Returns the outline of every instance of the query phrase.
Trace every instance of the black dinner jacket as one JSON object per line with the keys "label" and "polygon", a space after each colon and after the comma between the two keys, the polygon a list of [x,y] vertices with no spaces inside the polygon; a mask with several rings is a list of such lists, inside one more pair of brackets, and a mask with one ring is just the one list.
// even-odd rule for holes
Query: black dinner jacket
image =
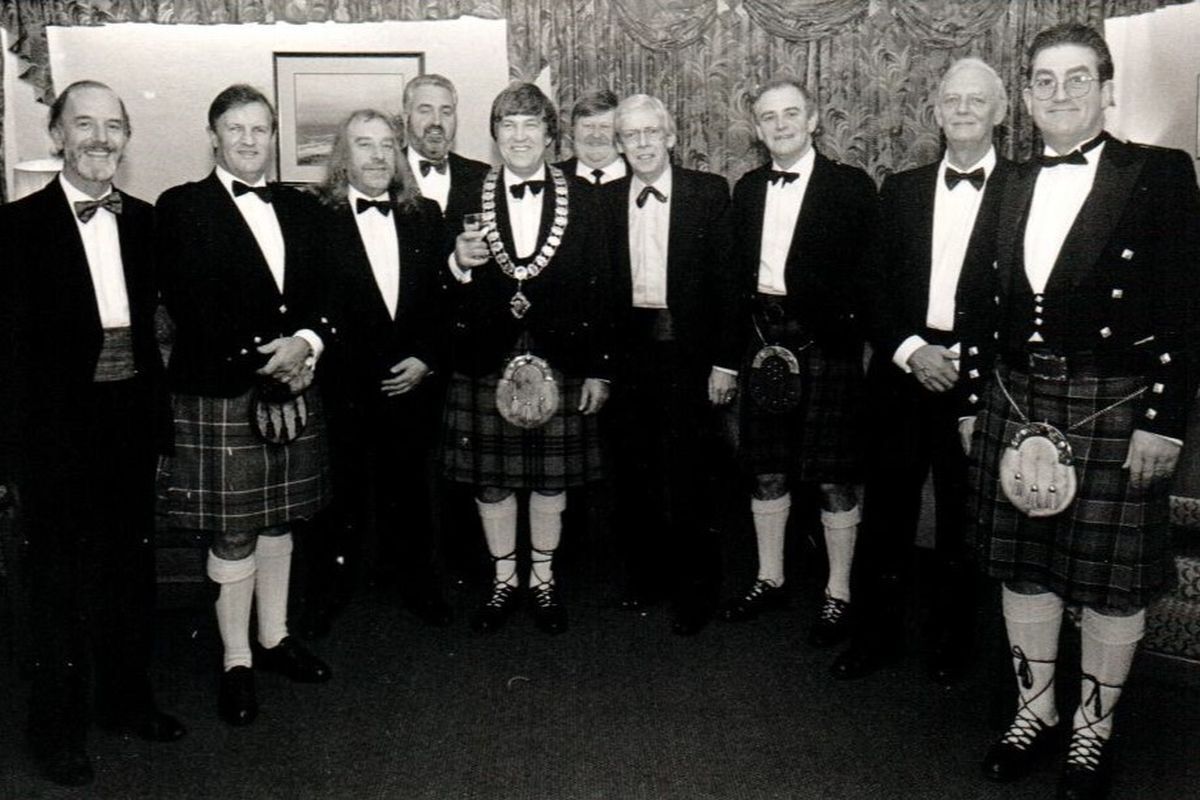
{"label": "black dinner jacket", "polygon": [[[707,369],[715,365],[738,370],[742,354],[735,329],[739,326],[738,279],[725,260],[729,245],[725,216],[729,201],[729,186],[725,179],[717,175],[673,166],[667,256],[667,303],[677,341],[686,359]],[[646,340],[636,330],[637,321],[632,304],[632,273],[629,236],[629,213],[634,200],[630,198],[631,175],[600,186],[613,227],[612,239],[616,257],[614,305],[619,353],[626,353]]]}
{"label": "black dinner jacket", "polygon": [[[450,186],[446,208],[442,210],[444,219],[461,220],[462,215],[479,206],[478,189],[491,166],[486,163],[467,158],[450,151],[446,157],[450,176]],[[404,158],[408,159],[408,147],[404,151]]]}
{"label": "black dinner jacket", "polygon": [[[576,174],[578,159],[572,155],[572,157],[556,163],[555,166],[560,167],[568,177],[573,177],[588,186],[595,187],[594,183],[591,179],[582,177]],[[632,173],[632,170],[626,162],[626,173],[625,178],[628,179]],[[606,186],[617,181],[612,181],[601,185]],[[622,160],[625,157],[621,156]]]}
{"label": "black dinner jacket", "polygon": [[[935,203],[940,161],[889,176],[881,189],[879,223],[869,258],[864,262],[862,291],[865,328],[874,350],[873,360],[889,365],[896,350],[910,335],[922,335],[928,310]],[[979,387],[987,377],[994,351],[996,277],[995,262],[996,229],[1004,186],[1016,167],[1011,161],[998,157],[993,171],[988,176],[955,291],[954,332],[972,342],[973,351],[964,348],[960,361],[960,379],[956,389],[966,396],[982,397]]]}
{"label": "black dinner jacket", "polygon": [[[419,197],[413,207],[392,208],[391,215],[399,246],[400,279],[395,318],[391,317],[380,292],[357,225],[355,210],[349,204],[326,209],[324,265],[332,273],[332,301],[336,317],[340,322],[338,347],[330,352],[325,373],[326,377],[336,368],[337,380],[326,380],[326,389],[347,392],[359,397],[379,397],[379,382],[391,376],[390,368],[403,359],[414,355],[432,369],[438,369],[444,356],[442,273],[446,268],[442,214],[437,202]],[[363,213],[378,214],[377,210],[369,209]]]}
{"label": "black dinner jacket", "polygon": [[[1181,151],[1123,142],[1109,138],[1103,149],[1093,186],[1063,245],[1044,292],[1041,330],[1049,348],[1069,353],[1130,354],[1142,360],[1149,389],[1136,403],[1137,428],[1173,437],[1183,437],[1186,411],[1195,392],[1194,352],[1200,339],[1197,267],[1200,262],[1200,197],[1190,156]],[[999,222],[997,264],[1000,289],[998,311],[1000,345],[1015,352],[1026,347],[1035,307],[1033,291],[1026,276],[1023,259],[1025,230],[1039,165],[1035,159],[1019,167],[1006,187]]]}
{"label": "black dinner jacket", "polygon": [[[25,481],[50,478],[45,470],[61,459],[69,459],[89,426],[107,424],[96,418],[88,396],[104,338],[95,293],[81,237],[58,178],[36,194],[0,207],[0,236],[6,251],[0,274],[0,377],[0,467],[33,469]],[[170,447],[170,416],[154,322],[157,301],[153,249],[154,215],[151,205],[121,191],[123,209],[116,222],[130,310],[135,369],[146,390],[129,413],[145,415],[145,446],[161,449]]]}
{"label": "black dinner jacket", "polygon": [[235,397],[250,389],[267,357],[256,352],[257,346],[306,328],[314,331],[328,346],[333,344],[337,323],[329,314],[328,272],[320,262],[321,214],[316,199],[289,187],[274,183],[272,204],[285,242],[284,290],[281,294],[250,228],[214,171],[206,179],[169,188],[157,202],[157,242],[163,301],[177,328],[167,373],[171,391],[214,397]]}
{"label": "black dinner jacket", "polygon": [[[827,351],[848,354],[861,353],[863,336],[857,317],[861,298],[857,297],[858,276],[875,223],[877,199],[875,185],[863,170],[834,162],[817,153],[785,265],[785,280],[788,292],[784,304],[789,316],[800,321]],[[769,163],[746,173],[736,184],[730,209],[731,228],[734,237],[733,264],[739,275],[741,301],[747,304],[756,292],[767,189],[771,167]],[[752,329],[748,327],[743,329],[743,346]]]}
{"label": "black dinner jacket", "polygon": [[[449,281],[452,306],[451,363],[454,370],[479,377],[497,372],[524,331],[532,335],[534,352],[571,377],[610,378],[612,370],[612,282],[614,269],[610,245],[610,226],[598,194],[568,177],[568,224],[553,260],[537,277],[524,282],[522,291],[532,305],[522,320],[513,317],[509,302],[518,288],[518,281],[504,274],[494,259],[472,270],[470,282]],[[502,169],[496,187],[496,227],[509,254],[515,253],[508,216]],[[548,238],[554,216],[554,189],[548,165],[542,174],[546,182],[536,255]],[[481,210],[481,191],[477,187],[473,206],[468,206],[463,213]],[[457,220],[447,216],[448,231],[462,231],[461,214]]]}

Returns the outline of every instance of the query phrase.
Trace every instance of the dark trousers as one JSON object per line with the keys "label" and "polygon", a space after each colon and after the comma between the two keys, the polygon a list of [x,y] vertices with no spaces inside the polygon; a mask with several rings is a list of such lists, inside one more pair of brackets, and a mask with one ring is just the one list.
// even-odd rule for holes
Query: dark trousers
{"label": "dark trousers", "polygon": [[627,371],[614,382],[611,410],[615,461],[615,536],[629,591],[651,596],[667,593],[676,604],[715,604],[720,569],[719,543],[712,522],[711,493],[712,465],[717,452],[716,417],[707,400],[708,366],[686,362],[676,342],[645,342],[630,354]]}
{"label": "dark trousers", "polygon": [[932,470],[936,532],[929,591],[935,636],[968,631],[976,599],[975,578],[964,543],[967,461],[958,436],[958,409],[952,392],[936,393],[923,389],[914,378],[891,363],[890,354],[877,354],[869,372],[871,449],[868,460],[864,525],[856,556],[856,589],[866,604],[865,624],[876,636],[902,637],[903,628],[904,589],[911,580],[915,538],[920,517],[925,480]]}
{"label": "dark trousers", "polygon": [[54,455],[46,449],[35,453],[18,474],[19,524],[25,552],[23,573],[29,600],[33,684],[28,728],[33,746],[42,753],[84,745],[88,717],[88,685],[93,685],[96,716],[113,721],[154,709],[148,670],[151,658],[155,584],[154,561],[154,483],[156,455],[147,431],[153,427],[149,389],[140,379],[92,385],[85,400],[88,419],[68,435],[53,434],[62,446]]}
{"label": "dark trousers", "polygon": [[[310,542],[311,567],[309,596],[327,600],[344,600],[348,597],[333,598],[330,593],[347,593],[368,580],[395,581],[405,598],[419,597],[440,589],[441,577],[431,511],[431,447],[437,427],[437,409],[431,386],[423,386],[401,397],[336,397],[331,406],[331,431],[334,478],[334,500],[322,530]],[[339,570],[343,574],[342,586],[332,586]]]}

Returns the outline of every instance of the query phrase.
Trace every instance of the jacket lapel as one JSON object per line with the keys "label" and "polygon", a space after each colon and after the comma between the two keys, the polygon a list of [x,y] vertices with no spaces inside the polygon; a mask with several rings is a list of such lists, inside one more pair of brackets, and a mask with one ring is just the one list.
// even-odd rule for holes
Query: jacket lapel
{"label": "jacket lapel", "polygon": [[101,326],[96,292],[83,243],[71,207],[57,177],[42,191],[42,201],[45,207],[43,219],[47,221],[47,230],[60,232],[48,240],[61,252],[57,262],[61,265],[63,284],[59,287],[71,304],[81,310],[87,317],[84,322],[99,333]]}
{"label": "jacket lapel", "polygon": [[[1004,192],[1006,178],[1009,174],[1007,161],[998,160],[983,189],[984,193],[977,211],[975,222],[964,257],[962,269],[956,291],[956,308],[962,308],[967,301],[968,289],[977,271],[984,270],[991,271],[992,265],[988,259],[988,255],[993,252],[993,244],[996,233],[994,222],[1000,206],[1000,195]],[[932,231],[932,212],[930,218],[930,231]],[[926,249],[931,250],[931,243]],[[934,189],[936,192],[936,176]]]}
{"label": "jacket lapel", "polygon": [[[359,307],[367,313],[372,324],[381,320],[391,321],[384,298],[380,290],[355,218],[357,214],[352,206],[348,205],[340,216],[341,238],[350,255],[350,262],[353,266],[353,275],[349,278],[354,281],[355,288],[354,295],[367,304]],[[397,215],[394,208],[391,216]],[[376,213],[371,209],[366,213]]]}
{"label": "jacket lapel", "polygon": [[[233,240],[229,242],[228,251],[239,254],[238,262],[253,269],[254,279],[260,287],[249,291],[269,291],[279,296],[280,292],[261,249],[248,224],[230,195],[214,172],[204,181],[217,229]],[[286,242],[288,235],[277,206],[275,212]],[[285,248],[285,266],[288,257]]]}
{"label": "jacket lapel", "polygon": [[1026,223],[1038,172],[1037,162],[1030,162],[1014,170],[1006,184],[1002,203],[1000,208],[997,241],[997,262],[1000,282],[1005,293],[1011,293],[1014,280],[1027,281],[1024,270],[1023,248]]}
{"label": "jacket lapel", "polygon": [[623,306],[631,302],[632,296],[632,268],[629,238],[629,219],[630,207],[629,186],[632,179],[627,175],[601,190],[613,192],[613,202],[616,212],[612,221],[615,227],[613,233],[616,243],[618,268],[616,277],[615,296]]}
{"label": "jacket lapel", "polygon": [[1111,138],[1104,146],[1093,185],[1063,244],[1047,285],[1047,291],[1061,289],[1069,285],[1078,285],[1095,265],[1128,202],[1144,163],[1132,149]]}

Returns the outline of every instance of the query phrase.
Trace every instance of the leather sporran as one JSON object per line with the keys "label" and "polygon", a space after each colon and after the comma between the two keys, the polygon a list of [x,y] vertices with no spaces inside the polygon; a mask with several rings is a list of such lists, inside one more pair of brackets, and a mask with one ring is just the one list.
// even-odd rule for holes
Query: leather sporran
{"label": "leather sporran", "polygon": [[798,407],[802,399],[804,386],[799,360],[791,350],[780,345],[771,344],[763,347],[755,354],[751,362],[748,387],[750,396],[757,406],[768,413],[784,413]]}
{"label": "leather sporran", "polygon": [[999,464],[999,478],[1002,490],[1013,506],[1031,518],[1049,517],[1060,513],[1070,505],[1076,495],[1077,481],[1071,448],[1066,436],[1056,428],[1046,423],[1027,423],[1020,428],[1004,449]]}
{"label": "leather sporran", "polygon": [[496,402],[499,413],[506,421],[520,428],[533,429],[541,426],[554,416],[561,402],[559,385],[550,366],[544,359],[528,354],[512,357],[506,364],[496,389]]}
{"label": "leather sporran", "polygon": [[272,379],[259,382],[252,391],[249,406],[249,422],[256,435],[265,443],[278,445],[293,442],[303,434],[308,422],[308,410],[303,393],[293,396],[284,384]]}

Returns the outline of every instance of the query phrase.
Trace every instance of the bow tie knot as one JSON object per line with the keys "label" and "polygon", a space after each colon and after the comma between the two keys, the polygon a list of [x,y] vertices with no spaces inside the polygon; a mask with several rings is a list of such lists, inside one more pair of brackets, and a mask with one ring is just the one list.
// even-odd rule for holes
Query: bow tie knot
{"label": "bow tie knot", "polygon": [[665,195],[653,186],[647,185],[640,191],[636,199],[636,204],[638,208],[642,208],[645,204],[651,195],[660,202],[664,203],[668,200]]}
{"label": "bow tie knot", "polygon": [[1108,137],[1107,133],[1102,131],[1099,135],[1070,152],[1064,155],[1048,155],[1044,153],[1038,156],[1039,166],[1043,168],[1052,168],[1063,164],[1078,165],[1084,165],[1088,163],[1084,155],[1106,141]]}
{"label": "bow tie knot", "polygon": [[75,201],[73,204],[75,213],[79,220],[84,223],[89,222],[101,208],[107,209],[114,214],[121,214],[123,206],[121,194],[115,192],[111,192],[103,198],[93,200]]}
{"label": "bow tie knot", "polygon": [[434,161],[422,159],[417,163],[422,177],[428,176],[430,170],[435,171],[439,174],[446,174],[447,168],[447,164],[445,159],[438,161]]}
{"label": "bow tie knot", "polygon": [[525,196],[526,187],[532,196],[537,196],[544,188],[546,180],[530,180],[511,185],[510,190],[512,197],[519,200]]}
{"label": "bow tie knot", "polygon": [[769,182],[773,185],[787,185],[799,178],[799,173],[795,172],[771,169],[769,173]]}
{"label": "bow tie knot", "polygon": [[948,189],[953,190],[960,182],[965,181],[969,183],[974,189],[979,190],[983,188],[986,178],[986,174],[982,166],[970,172],[960,172],[952,168],[947,167],[944,178],[945,183]]}
{"label": "bow tie knot", "polygon": [[591,177],[592,175],[594,185],[600,185],[603,181],[604,174],[604,170],[598,168],[591,170]]}
{"label": "bow tie knot", "polygon": [[240,197],[248,193],[253,193],[263,202],[268,204],[272,202],[272,188],[269,186],[250,186],[240,181],[234,180],[232,183],[232,190],[235,198]]}
{"label": "bow tie knot", "polygon": [[372,208],[376,209],[379,213],[385,216],[390,215],[392,207],[390,202],[382,200],[372,200],[361,197],[356,198],[356,213],[361,214]]}

